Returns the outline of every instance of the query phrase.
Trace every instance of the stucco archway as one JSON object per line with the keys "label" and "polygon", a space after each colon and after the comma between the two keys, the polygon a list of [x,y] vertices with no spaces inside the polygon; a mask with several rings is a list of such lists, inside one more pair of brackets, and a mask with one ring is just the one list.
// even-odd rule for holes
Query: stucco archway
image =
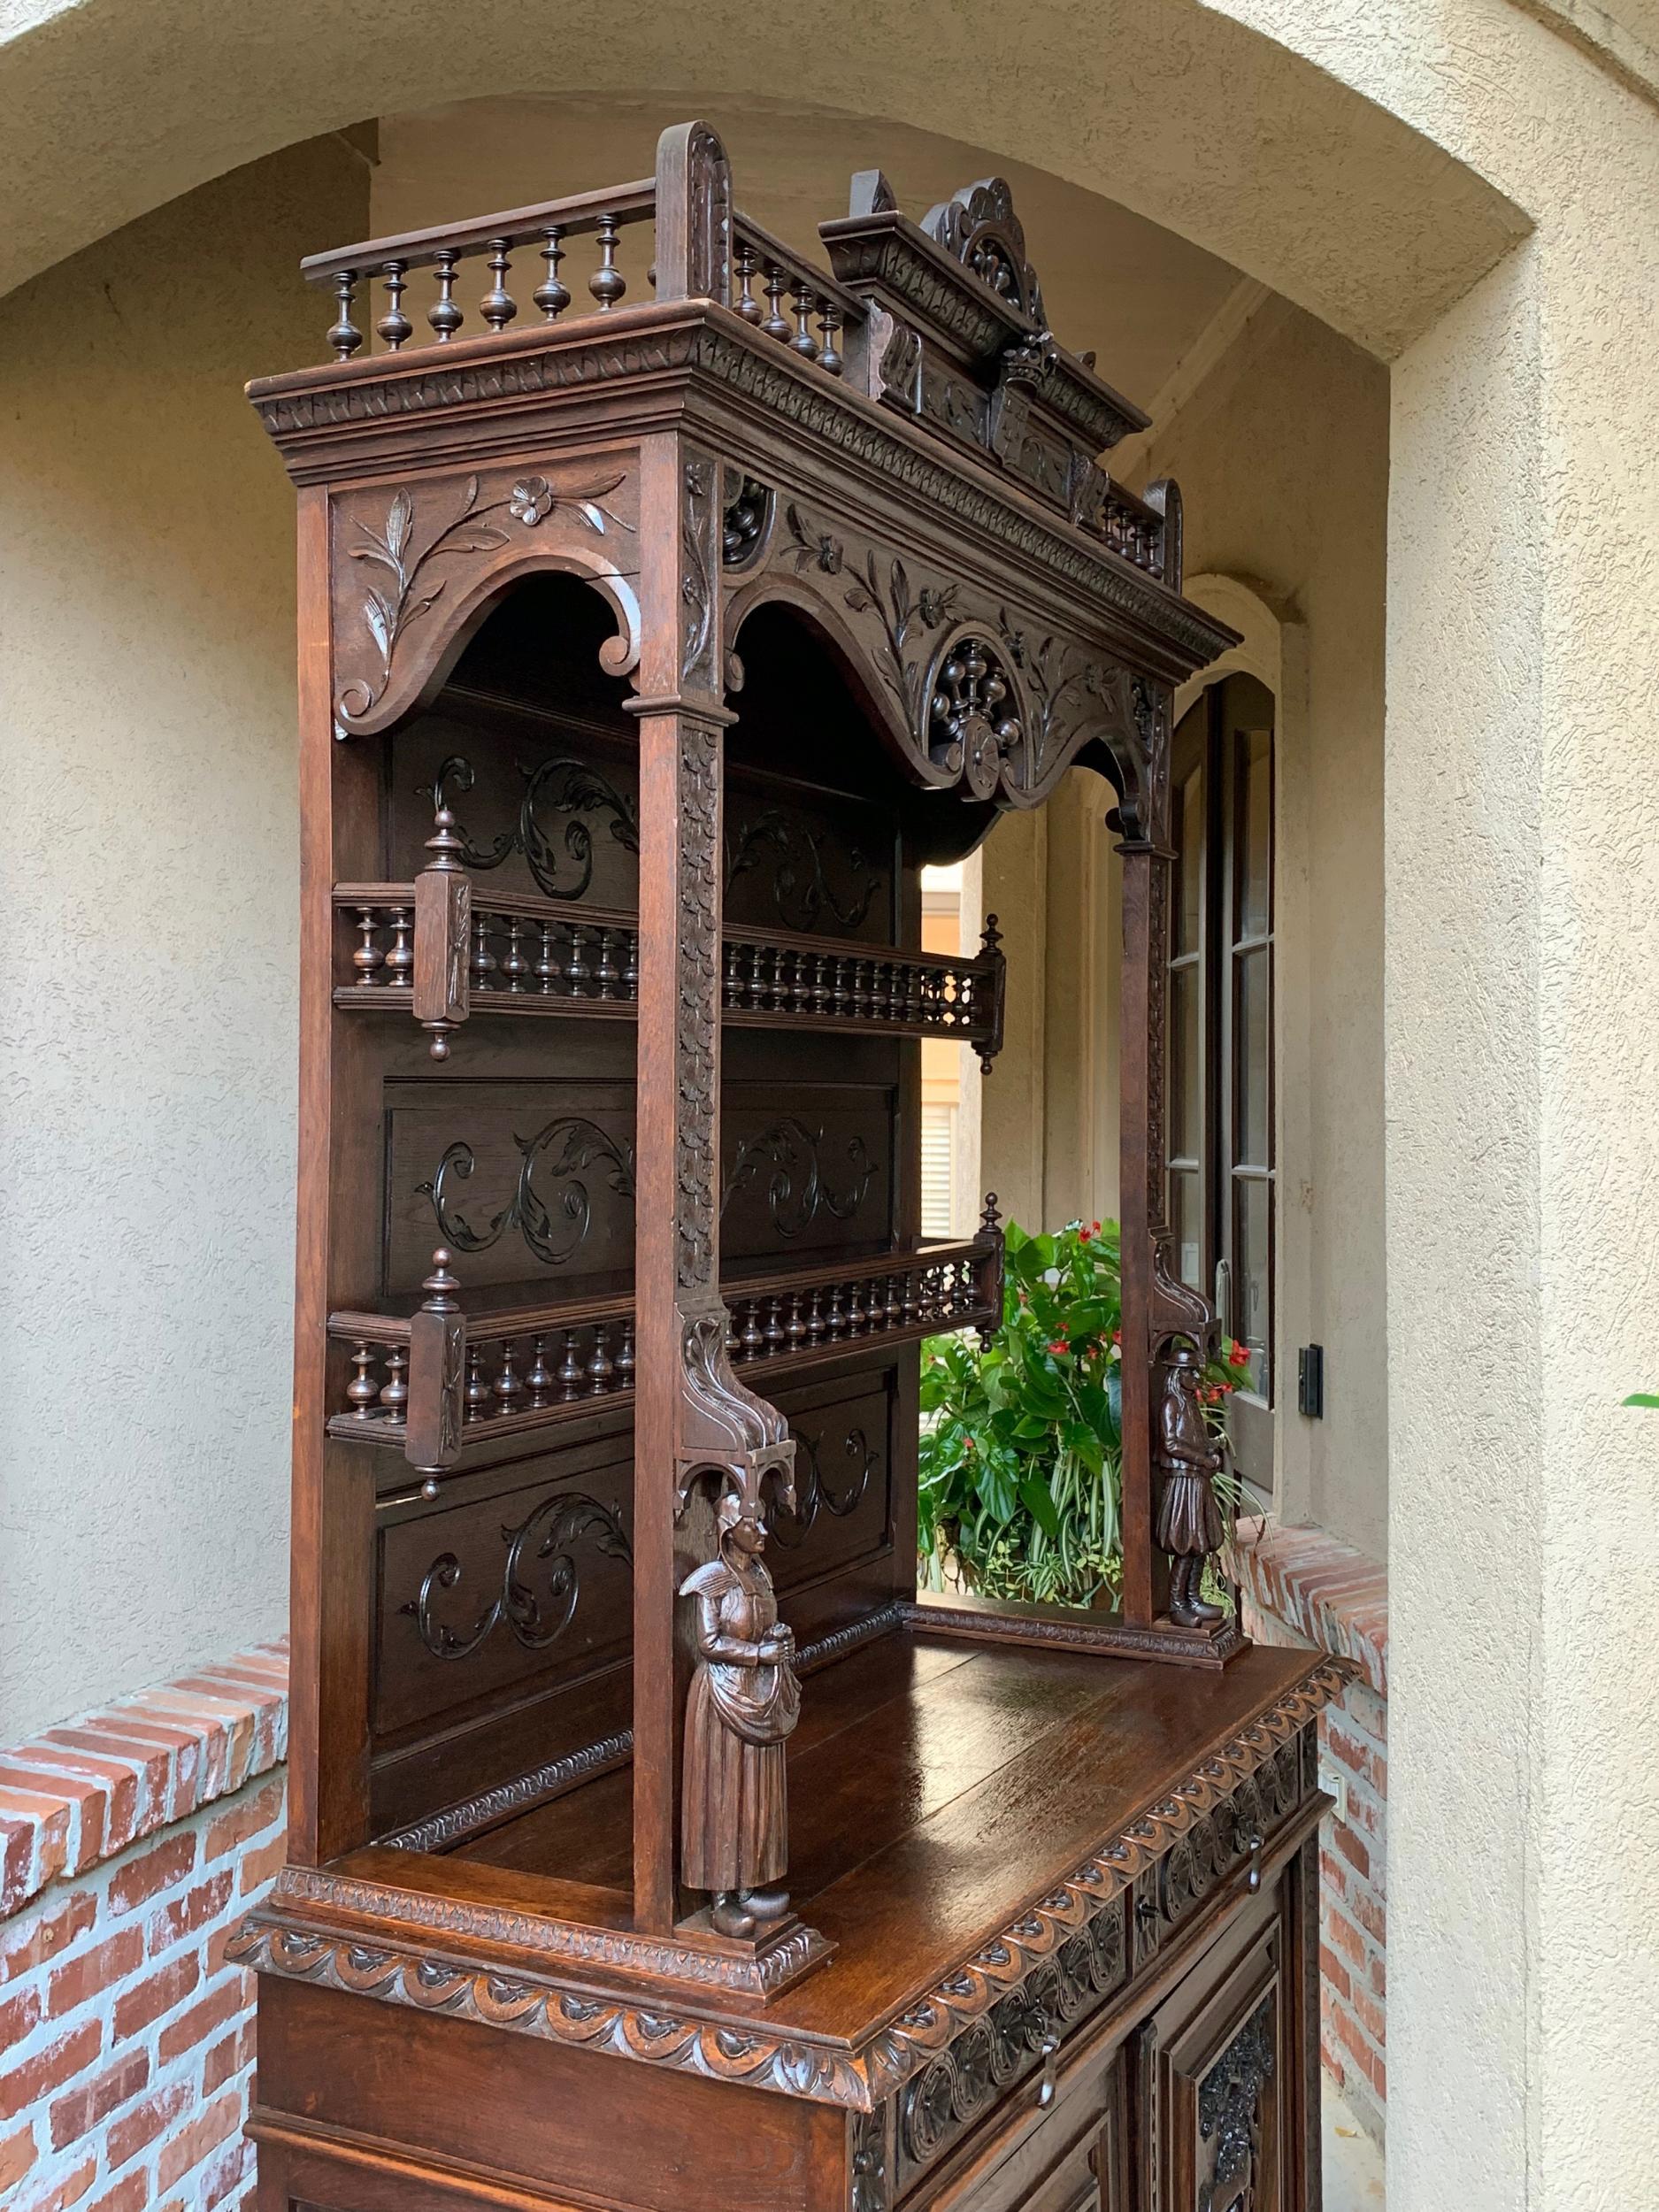
{"label": "stucco archway", "polygon": [[[14,284],[173,196],[272,150],[385,110],[517,87],[679,88],[681,111],[810,86],[833,105],[968,135],[1120,201],[1225,256],[1395,364],[1390,546],[1388,895],[1390,1418],[1394,1458],[1394,2071],[1397,2123],[1391,2176],[1400,2212],[1456,2202],[1479,2212],[1619,2198],[1647,2157],[1643,2110],[1622,2085],[1659,2059],[1659,1965],[1651,1945],[1641,1778],[1659,1758],[1659,1649],[1616,1625],[1646,1617],[1650,1573],[1626,1532],[1647,1523],[1650,1466],[1612,1409],[1651,1363],[1637,1290],[1651,1269],[1632,1198],[1659,1191],[1650,1109],[1659,1022],[1632,1023],[1632,1002],[1659,970],[1659,796],[1637,768],[1655,708],[1655,618],[1643,585],[1659,565],[1658,368],[1617,342],[1640,327],[1659,286],[1659,244],[1632,211],[1659,196],[1659,134],[1651,114],[1506,0],[1442,0],[1388,36],[1363,6],[1317,0],[1143,0],[856,4],[832,19],[787,0],[733,0],[682,15],[630,0],[580,18],[480,0],[464,27],[436,0],[288,0],[233,12],[195,0],[17,0],[0,54],[6,115],[0,284]],[[1581,1970],[1583,1804],[1619,1842],[1603,1856],[1595,1907],[1607,1974]],[[80,710],[46,654],[19,693],[19,731]]]}

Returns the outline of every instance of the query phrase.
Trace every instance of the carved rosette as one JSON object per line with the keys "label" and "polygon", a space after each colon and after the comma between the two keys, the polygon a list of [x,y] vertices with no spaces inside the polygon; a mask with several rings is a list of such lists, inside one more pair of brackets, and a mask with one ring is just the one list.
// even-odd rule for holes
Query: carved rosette
{"label": "carved rosette", "polygon": [[637,664],[640,648],[637,478],[626,465],[589,462],[549,474],[505,470],[474,472],[456,483],[353,492],[336,498],[333,511],[335,726],[339,736],[381,729],[417,697],[456,634],[498,572],[522,566],[528,556],[587,578],[613,606],[619,630],[601,649],[601,664],[610,674],[625,674]]}

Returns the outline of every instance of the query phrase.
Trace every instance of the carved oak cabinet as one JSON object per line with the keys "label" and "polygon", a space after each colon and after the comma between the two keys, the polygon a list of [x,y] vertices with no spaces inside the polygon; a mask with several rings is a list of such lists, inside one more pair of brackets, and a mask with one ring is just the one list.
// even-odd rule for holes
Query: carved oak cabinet
{"label": "carved oak cabinet", "polygon": [[[481,2205],[669,2211],[1296,2212],[1317,2202],[1314,1721],[1341,1667],[1248,1644],[1197,1593],[1215,1519],[1182,1391],[1214,1322],[1168,1265],[1164,1148],[1170,697],[1229,637],[1180,595],[1180,503],[1172,485],[1131,496],[1097,459],[1144,418],[1052,336],[1005,185],[979,183],[916,224],[869,172],[810,258],[742,216],[711,131],[670,130],[646,180],[319,257],[306,270],[335,300],[326,365],[257,382],[250,394],[298,488],[303,818],[303,1079],[294,1503],[292,1821],[288,1865],[234,1947],[259,1972],[257,2137],[261,2212],[457,2212]],[[1112,1616],[915,1596],[918,1341],[1000,1317],[1003,1253],[995,1201],[968,1239],[924,1241],[918,1195],[921,1041],[952,1038],[995,1060],[1004,979],[995,927],[961,957],[921,950],[919,869],[969,852],[1004,808],[1037,806],[1075,764],[1101,772],[1123,851],[1123,1610]]]}

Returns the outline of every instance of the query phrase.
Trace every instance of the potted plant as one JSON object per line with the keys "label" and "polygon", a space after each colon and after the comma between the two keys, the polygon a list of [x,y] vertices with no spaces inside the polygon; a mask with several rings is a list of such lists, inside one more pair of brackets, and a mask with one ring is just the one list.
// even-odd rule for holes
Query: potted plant
{"label": "potted plant", "polygon": [[[1121,1402],[1119,1232],[1116,1224],[1072,1222],[1056,1233],[1030,1236],[1011,1222],[1006,1231],[1007,1272],[1002,1325],[987,1342],[963,1334],[929,1339],[923,1345],[918,1500],[920,1572],[926,1587],[963,1586],[984,1595],[1086,1606],[1113,1605],[1120,1589]],[[1225,1395],[1248,1378],[1245,1347],[1233,1343],[1205,1371],[1205,1402],[1219,1432]],[[1237,1502],[1237,1480],[1225,1472],[1217,1481],[1229,1502]]]}

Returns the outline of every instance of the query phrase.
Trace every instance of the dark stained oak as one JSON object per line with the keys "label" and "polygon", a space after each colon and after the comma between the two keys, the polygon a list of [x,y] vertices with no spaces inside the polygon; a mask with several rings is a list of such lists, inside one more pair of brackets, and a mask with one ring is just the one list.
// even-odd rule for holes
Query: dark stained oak
{"label": "dark stained oak", "polygon": [[[874,170],[803,252],[741,213],[718,137],[696,121],[664,133],[652,179],[313,256],[330,359],[250,388],[299,495],[302,918],[290,1863],[230,1946],[259,1976],[259,2212],[1274,2212],[1316,2206],[1315,1717],[1344,1678],[1340,1662],[1253,1647],[1201,1593],[1223,1532],[1193,1377],[1215,1336],[1210,1307],[1175,1279],[1165,1193],[1171,699],[1233,636],[1182,596],[1179,493],[1116,485],[1105,458],[1146,418],[1055,337],[1008,185],[982,179],[913,221]],[[1123,1607],[1115,1614],[916,1595],[919,1340],[1001,1320],[1004,1240],[995,1197],[966,1237],[922,1238],[922,1042],[956,1038],[991,1071],[1002,1041],[1005,969],[994,917],[976,953],[923,954],[921,869],[971,854],[1004,809],[1040,806],[1074,764],[1096,771],[1122,855]]]}

